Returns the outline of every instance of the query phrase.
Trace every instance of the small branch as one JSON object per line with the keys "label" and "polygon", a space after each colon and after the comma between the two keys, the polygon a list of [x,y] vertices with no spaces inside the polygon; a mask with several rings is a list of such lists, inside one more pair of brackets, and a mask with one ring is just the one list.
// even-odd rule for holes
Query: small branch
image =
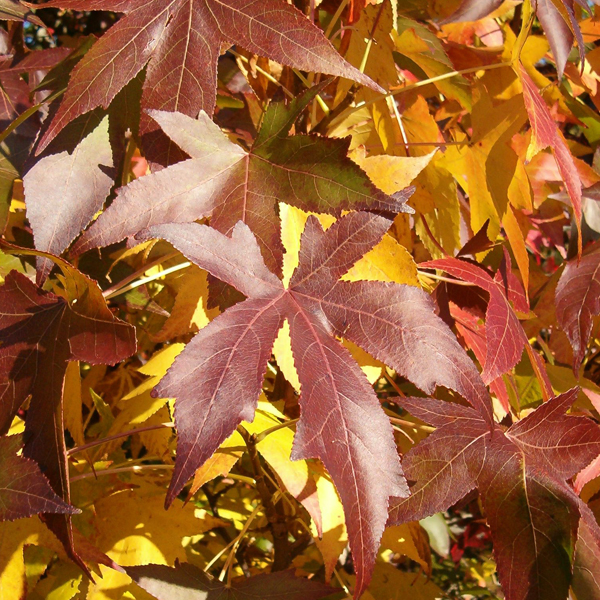
{"label": "small branch", "polygon": [[385,378],[388,382],[394,389],[398,395],[402,397],[406,397],[406,396],[402,390],[401,390],[397,384],[389,374],[386,368],[385,369],[384,367],[383,372]]}
{"label": "small branch", "polygon": [[457,70],[411,84],[385,94],[367,101],[361,101],[353,107],[348,110],[341,113],[328,124],[329,129],[333,129],[350,115],[381,100],[387,96],[393,96],[401,94],[435,83],[449,79],[456,76],[474,73],[506,67],[512,66],[513,62],[504,62],[488,65],[484,65],[461,70]]}
{"label": "small branch", "polygon": [[108,297],[113,297],[113,295],[118,295],[114,293],[119,290],[142,275],[150,269],[160,264],[178,256],[180,252],[172,252],[172,253],[162,256],[144,265],[133,273],[117,283],[103,291],[103,295],[105,299]]}
{"label": "small branch", "polygon": [[67,452],[67,457],[97,446],[102,445],[111,441],[138,433],[166,428],[172,428],[176,426],[172,421],[168,423],[163,423],[144,427],[119,433],[93,441],[78,447],[73,448]]}
{"label": "small branch", "polygon": [[419,273],[424,276],[432,279],[441,281],[453,284],[460,285],[468,287],[476,287],[476,285],[472,283],[463,281],[457,279],[453,279],[439,275],[425,272],[419,269]]}
{"label": "small branch", "polygon": [[249,516],[239,534],[233,542],[232,547],[218,580],[223,581],[226,573],[228,574],[228,586],[230,582],[231,567],[236,550],[243,538],[246,534],[252,522],[258,514],[261,508],[259,504]]}
{"label": "small branch", "polygon": [[279,508],[273,501],[273,495],[267,483],[256,445],[256,436],[249,434],[244,427],[240,426],[236,429],[244,439],[246,443],[250,460],[256,481],[256,487],[261,499],[273,538],[274,550],[274,559],[272,570],[279,571],[288,568],[292,560],[291,547],[288,536],[287,518],[283,509]]}
{"label": "small branch", "polygon": [[440,250],[443,256],[448,256],[448,254],[435,237],[432,232],[426,219],[424,214],[420,213],[422,214],[419,215],[423,223],[426,232],[428,236],[436,247]]}
{"label": "small branch", "polygon": [[187,261],[170,267],[150,276],[142,278],[119,289],[109,294],[104,293],[104,298],[107,300],[127,292],[131,290],[161,278],[179,270],[189,267],[193,263]]}
{"label": "small branch", "polygon": [[395,417],[389,416],[389,420],[393,423],[424,431],[431,433],[437,430],[433,427],[425,425],[422,425],[402,419]]}
{"label": "small branch", "polygon": [[330,38],[332,32],[337,22],[340,18],[344,10],[348,4],[349,0],[342,0],[336,11],[331,19],[327,28],[325,31],[325,37]]}
{"label": "small branch", "polygon": [[88,478],[97,477],[101,475],[105,475],[128,472],[139,473],[144,470],[152,469],[165,470],[170,470],[174,469],[174,465],[166,465],[139,465],[124,467],[119,467],[101,470],[93,472],[80,474],[69,478],[70,483]]}
{"label": "small branch", "polygon": [[263,431],[259,434],[255,435],[255,443],[257,444],[264,440],[267,436],[281,429],[295,425],[299,421],[299,417],[295,419],[293,419],[286,421],[282,422],[274,426]]}
{"label": "small branch", "polygon": [[[286,95],[290,98],[294,99],[294,94],[286,87],[282,84],[274,77],[263,69],[257,65],[252,66],[256,71],[260,73],[268,80],[281,88]],[[250,60],[246,57],[233,50],[232,48],[227,51],[240,60],[248,64],[250,63]]]}

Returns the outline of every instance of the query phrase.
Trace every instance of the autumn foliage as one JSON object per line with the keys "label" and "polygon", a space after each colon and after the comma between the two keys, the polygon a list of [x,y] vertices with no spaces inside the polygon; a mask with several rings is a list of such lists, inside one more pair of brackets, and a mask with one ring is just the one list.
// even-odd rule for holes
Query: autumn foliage
{"label": "autumn foliage", "polygon": [[0,600],[341,599],[383,600],[485,597],[510,600],[600,600],[600,24],[592,4],[579,0],[369,0],[57,0],[34,2],[0,0],[0,449]]}

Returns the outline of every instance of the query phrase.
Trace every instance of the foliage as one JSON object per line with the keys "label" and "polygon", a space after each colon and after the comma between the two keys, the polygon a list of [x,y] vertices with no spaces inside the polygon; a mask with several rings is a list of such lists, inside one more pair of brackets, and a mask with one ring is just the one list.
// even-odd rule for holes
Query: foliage
{"label": "foliage", "polygon": [[600,599],[600,515],[600,300],[599,20],[584,0],[401,2],[394,0],[54,0],[34,3],[0,0],[2,55],[0,62],[0,515],[0,600],[155,598],[505,598],[509,600]]}

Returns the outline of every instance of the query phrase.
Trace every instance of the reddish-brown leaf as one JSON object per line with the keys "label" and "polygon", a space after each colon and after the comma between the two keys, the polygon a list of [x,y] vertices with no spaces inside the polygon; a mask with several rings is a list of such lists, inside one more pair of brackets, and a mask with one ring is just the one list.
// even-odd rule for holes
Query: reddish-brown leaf
{"label": "reddish-brown leaf", "polygon": [[505,270],[505,277],[493,278],[482,268],[472,263],[450,257],[422,263],[420,267],[441,269],[460,279],[471,283],[488,292],[490,297],[486,313],[486,328],[487,350],[482,377],[485,383],[491,382],[515,366],[521,357],[523,349],[528,342],[522,327],[505,294],[505,290],[518,301],[521,308],[525,307],[527,303],[523,304],[524,297],[518,292],[517,282],[506,274],[511,269]]}
{"label": "reddish-brown leaf", "polygon": [[565,600],[569,590],[575,545],[580,522],[591,529],[591,534],[583,539],[582,564],[590,564],[590,546],[594,553],[599,549],[600,530],[589,510],[565,481],[600,454],[600,428],[590,419],[564,415],[579,393],[574,389],[543,404],[535,411],[505,431],[498,425],[491,434],[474,410],[430,399],[402,398],[396,400],[417,417],[438,427],[435,432],[408,452],[403,462],[406,475],[411,484],[411,497],[391,502],[391,523],[400,523],[423,517],[445,509],[476,486],[480,491],[487,520],[491,528],[496,561],[501,582],[507,600]]}
{"label": "reddish-brown leaf", "polygon": [[[427,294],[415,288],[387,283],[382,289],[374,282],[360,282],[360,291],[340,292],[338,279],[382,238],[391,222],[380,216],[359,212],[344,216],[324,233],[317,219],[310,217],[302,237],[299,264],[287,288],[264,266],[257,242],[245,224],[237,223],[230,239],[206,226],[196,224],[164,225],[149,229],[142,238],[163,237],[195,263],[248,295],[248,299],[219,315],[193,339],[155,389],[157,395],[177,398],[175,416],[179,438],[176,466],[167,499],[168,505],[196,470],[243,419],[251,419],[261,390],[263,376],[276,334],[285,319],[289,320],[294,358],[301,385],[301,413],[292,458],[321,458],[332,477],[344,506],[357,573],[356,596],[366,588],[373,566],[373,561],[387,517],[388,497],[406,495],[406,488],[389,423],[371,386],[354,360],[335,337],[338,332],[376,354],[383,354],[394,366],[428,390],[444,384],[466,395],[490,420],[489,400],[476,370],[443,322],[435,314]],[[378,327],[378,332],[369,343],[357,332],[366,316],[381,312],[367,327]],[[444,360],[431,370],[423,370],[423,359],[429,351]],[[337,308],[347,309],[345,329],[329,318]],[[383,293],[396,299],[394,303],[385,300]]]}
{"label": "reddish-brown leaf", "polygon": [[[31,399],[26,418],[24,455],[38,463],[57,494],[68,502],[70,498],[62,405],[62,394],[67,360],[81,360],[93,364],[114,364],[135,352],[135,333],[132,327],[114,317],[108,308],[97,285],[67,263],[59,262],[65,276],[65,297],[42,291],[20,273],[11,271],[0,289],[0,419],[0,433],[7,431],[17,410],[30,394]],[[85,568],[74,547],[70,516],[47,515],[44,520],[62,542],[70,556],[81,566]],[[9,251],[48,257],[42,253],[8,247]]]}
{"label": "reddish-brown leaf", "polygon": [[80,511],[62,500],[52,489],[47,479],[41,472],[39,467],[34,461],[22,456],[18,456],[17,452],[21,449],[21,440],[19,436],[2,437],[0,439],[0,521],[19,519],[41,513],[51,513],[76,514]]}
{"label": "reddish-brown leaf", "polygon": [[[202,110],[212,116],[216,97],[216,67],[221,45],[236,43],[249,51],[301,70],[314,71],[345,77],[379,90],[379,86],[345,61],[337,52],[319,29],[294,7],[282,0],[159,0],[57,0],[44,5],[79,10],[110,10],[126,13],[94,46],[73,71],[69,86],[58,112],[40,143],[39,152],[73,119],[99,106],[106,108],[121,89],[148,64],[142,106],[146,109],[177,111],[194,117]],[[146,152],[150,159],[166,165],[173,162],[171,154],[175,149],[164,136],[157,135],[158,130],[152,121],[143,118],[141,132],[145,139]]]}
{"label": "reddish-brown leaf", "polygon": [[525,105],[531,123],[532,135],[531,143],[527,153],[527,158],[530,159],[543,149],[550,147],[554,154],[559,172],[563,180],[573,208],[575,219],[579,232],[579,254],[581,254],[582,185],[582,184],[572,155],[560,130],[552,117],[548,108],[537,87],[525,70],[521,65],[521,75]]}
{"label": "reddish-brown leaf", "polygon": [[556,315],[559,326],[565,331],[573,349],[573,371],[578,373],[586,351],[593,322],[593,317],[600,314],[600,245],[596,244],[583,256],[579,262],[575,259],[568,261],[557,285],[555,298],[556,306]]}

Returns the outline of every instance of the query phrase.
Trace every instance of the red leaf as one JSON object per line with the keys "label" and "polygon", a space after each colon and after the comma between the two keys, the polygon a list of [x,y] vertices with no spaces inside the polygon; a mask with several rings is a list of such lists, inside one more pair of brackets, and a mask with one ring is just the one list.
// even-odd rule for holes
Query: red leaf
{"label": "red leaf", "polygon": [[[562,78],[565,66],[574,41],[574,33],[577,38],[580,58],[582,65],[585,58],[585,49],[583,37],[578,23],[575,17],[573,0],[549,0],[533,0],[532,5],[548,39],[549,44],[555,59],[559,81]],[[556,4],[560,4],[568,19],[568,24],[558,8]],[[584,5],[585,10],[590,8]]]}
{"label": "red leaf", "polygon": [[593,323],[593,317],[600,314],[600,246],[595,245],[583,256],[579,262],[575,259],[568,261],[557,285],[555,298],[556,306],[556,314],[559,326],[565,331],[573,349],[573,371],[577,374],[585,355]]}
{"label": "red leaf", "polygon": [[[441,269],[460,279],[474,284],[489,293],[490,297],[486,314],[486,327],[487,349],[482,377],[485,383],[489,383],[514,367],[520,359],[524,348],[528,341],[523,329],[504,292],[504,286],[497,280],[492,278],[484,269],[469,262],[449,257],[432,261],[421,263],[420,267]],[[516,285],[512,277],[509,291],[512,295]]]}
{"label": "red leaf", "polygon": [[0,437],[0,521],[19,519],[41,513],[78,514],[79,510],[68,504],[55,494],[48,481],[34,461],[17,454],[21,447],[21,441],[18,435],[8,437]]}
{"label": "red leaf", "polygon": [[[350,65],[340,56],[320,30],[299,11],[282,0],[148,0],[57,0],[44,5],[77,10],[110,10],[126,13],[94,46],[73,71],[70,83],[59,110],[40,143],[38,152],[42,151],[65,125],[78,116],[100,106],[106,108],[119,91],[148,64],[141,108],[176,111],[195,117],[202,109],[212,116],[215,103],[216,66],[221,45],[236,43],[249,51],[301,70],[315,71],[348,78],[381,91],[372,80]],[[171,161],[172,145],[164,138],[156,138],[156,125],[147,119],[142,119],[142,134],[146,139],[146,153],[151,160],[167,164]]]}
{"label": "red leaf", "polygon": [[[403,462],[405,473],[411,484],[411,496],[392,503],[390,518],[394,524],[421,518],[447,508],[475,487],[479,488],[486,517],[491,529],[495,556],[501,583],[507,600],[528,600],[533,599],[566,600],[569,589],[575,544],[579,530],[586,526],[592,529],[593,544],[587,536],[582,542],[600,550],[600,530],[589,509],[565,481],[600,453],[600,429],[591,419],[564,415],[579,393],[574,389],[543,404],[528,416],[505,431],[498,425],[491,434],[485,424],[472,409],[429,399],[397,398],[398,402],[415,416],[437,427],[436,431],[406,454]],[[586,562],[591,557],[585,550]]]}
{"label": "red leaf", "polygon": [[546,104],[535,84],[521,65],[521,75],[525,105],[530,121],[532,129],[532,137],[530,146],[527,153],[528,160],[545,148],[550,147],[554,154],[559,172],[565,184],[573,209],[577,226],[579,231],[579,254],[581,254],[582,185],[573,157],[564,138],[557,125],[554,121]]}
{"label": "red leaf", "polygon": [[[387,517],[388,498],[406,495],[406,486],[400,466],[391,429],[373,390],[347,350],[335,338],[336,333],[382,355],[428,390],[444,384],[463,393],[490,418],[489,399],[474,367],[442,321],[434,313],[428,295],[416,288],[386,283],[383,289],[374,282],[359,282],[360,291],[353,289],[350,296],[337,288],[348,284],[337,280],[383,237],[391,221],[373,214],[357,212],[344,216],[324,233],[315,217],[309,217],[301,242],[300,261],[287,289],[261,262],[258,245],[246,225],[238,222],[230,239],[208,227],[196,224],[156,226],[139,238],[162,237],[184,253],[189,259],[250,297],[214,319],[187,346],[155,389],[157,395],[176,398],[175,418],[179,437],[177,460],[167,499],[169,505],[191,476],[243,419],[251,419],[262,385],[262,379],[275,337],[285,318],[290,322],[292,347],[302,390],[300,399],[301,415],[292,457],[322,459],[342,498],[357,572],[357,597],[368,584],[379,542]],[[435,351],[444,362],[423,373],[423,355]],[[366,328],[378,326],[378,336],[358,335],[361,321]],[[340,328],[337,308],[346,310],[346,328]],[[365,314],[373,315],[381,311],[381,315],[365,321]],[[391,304],[382,293],[396,299]]]}
{"label": "red leaf", "polygon": [[[7,431],[17,410],[30,394],[31,399],[26,418],[24,455],[38,463],[56,493],[68,503],[70,495],[62,409],[62,393],[67,360],[81,360],[93,364],[114,364],[135,352],[135,333],[131,326],[115,318],[107,307],[97,285],[67,263],[59,261],[65,277],[65,298],[41,290],[20,273],[13,271],[6,277],[4,285],[0,289],[0,382],[0,433]],[[45,521],[65,546],[70,557],[87,571],[74,546],[70,516],[47,515]],[[42,253],[9,247],[9,251],[48,257]]]}

